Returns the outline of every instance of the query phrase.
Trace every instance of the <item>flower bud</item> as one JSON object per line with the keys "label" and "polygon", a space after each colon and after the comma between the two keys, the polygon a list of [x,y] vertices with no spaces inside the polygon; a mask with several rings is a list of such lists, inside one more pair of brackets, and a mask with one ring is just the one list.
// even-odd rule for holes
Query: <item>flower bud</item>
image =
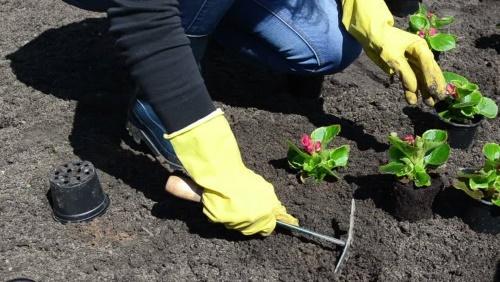
{"label": "flower bud", "polygon": [[413,135],[409,134],[407,136],[406,134],[403,138],[403,141],[407,142],[408,144],[412,144],[411,145],[415,143],[415,137]]}

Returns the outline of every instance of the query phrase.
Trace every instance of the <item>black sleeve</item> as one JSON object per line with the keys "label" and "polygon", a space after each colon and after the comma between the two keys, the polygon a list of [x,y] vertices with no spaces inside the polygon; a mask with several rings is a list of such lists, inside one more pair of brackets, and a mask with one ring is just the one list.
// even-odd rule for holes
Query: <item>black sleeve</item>
{"label": "black sleeve", "polygon": [[178,0],[113,0],[115,6],[107,10],[110,21],[110,31],[116,37],[118,46],[122,52],[130,69],[131,74],[141,91],[141,98],[150,103],[169,133],[176,131],[204,117],[216,109],[209,95],[194,58],[187,38],[182,27]]}

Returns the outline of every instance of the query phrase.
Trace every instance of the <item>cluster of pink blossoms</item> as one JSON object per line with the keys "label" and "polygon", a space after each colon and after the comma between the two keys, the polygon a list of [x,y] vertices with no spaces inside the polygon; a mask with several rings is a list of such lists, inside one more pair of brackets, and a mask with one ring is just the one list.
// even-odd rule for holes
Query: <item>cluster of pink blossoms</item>
{"label": "cluster of pink blossoms", "polygon": [[406,134],[403,138],[403,141],[407,142],[409,144],[413,145],[415,142],[415,137],[413,135],[409,134],[407,136]]}
{"label": "cluster of pink blossoms", "polygon": [[457,99],[458,97],[457,93],[456,86],[450,83],[448,83],[446,87],[446,91],[448,95],[450,95],[453,99]]}
{"label": "cluster of pink blossoms", "polygon": [[[428,35],[431,36],[433,36],[437,34],[438,32],[436,28],[430,28],[428,31]],[[424,30],[419,30],[417,34],[422,38],[424,38],[426,34]]]}
{"label": "cluster of pink blossoms", "polygon": [[318,141],[314,142],[310,136],[306,134],[304,134],[301,139],[301,143],[304,149],[305,150],[310,154],[314,153],[315,152],[319,152],[321,149],[321,142]]}

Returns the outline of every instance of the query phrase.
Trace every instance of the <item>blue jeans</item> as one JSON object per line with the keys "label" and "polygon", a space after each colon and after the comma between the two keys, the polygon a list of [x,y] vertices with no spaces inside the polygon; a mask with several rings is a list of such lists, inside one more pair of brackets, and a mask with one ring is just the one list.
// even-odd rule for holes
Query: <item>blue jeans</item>
{"label": "blue jeans", "polygon": [[[206,36],[211,35],[224,46],[230,49],[236,50],[262,63],[279,72],[299,74],[328,74],[340,71],[352,63],[360,55],[361,47],[352,36],[347,33],[341,22],[341,6],[334,0],[179,0],[183,26],[187,35],[192,39],[192,47],[196,57],[203,53]],[[68,3],[84,9],[96,11],[105,11],[111,4],[111,0],[62,0]]]}

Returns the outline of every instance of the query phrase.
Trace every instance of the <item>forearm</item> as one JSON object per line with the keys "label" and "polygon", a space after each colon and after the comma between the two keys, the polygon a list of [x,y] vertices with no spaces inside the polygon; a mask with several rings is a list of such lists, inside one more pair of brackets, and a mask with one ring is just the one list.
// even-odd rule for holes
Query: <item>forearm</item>
{"label": "forearm", "polygon": [[110,32],[115,35],[117,44],[126,60],[132,76],[142,92],[142,98],[149,102],[162,121],[168,133],[176,131],[202,118],[215,110],[213,103],[205,86],[182,26],[177,0],[147,0],[143,1],[125,0],[114,0],[115,7],[108,9],[108,15],[110,22]]}

